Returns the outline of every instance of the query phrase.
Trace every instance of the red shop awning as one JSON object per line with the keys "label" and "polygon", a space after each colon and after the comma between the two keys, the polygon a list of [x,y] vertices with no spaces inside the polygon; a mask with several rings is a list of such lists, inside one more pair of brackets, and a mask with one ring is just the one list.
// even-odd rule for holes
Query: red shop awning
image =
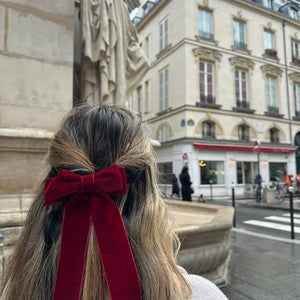
{"label": "red shop awning", "polygon": [[[198,149],[216,150],[225,151],[244,151],[253,152],[253,146],[234,145],[220,144],[200,144],[196,143],[195,142],[194,147]],[[296,147],[278,147],[260,146],[260,152],[282,153],[295,153],[296,151]]]}

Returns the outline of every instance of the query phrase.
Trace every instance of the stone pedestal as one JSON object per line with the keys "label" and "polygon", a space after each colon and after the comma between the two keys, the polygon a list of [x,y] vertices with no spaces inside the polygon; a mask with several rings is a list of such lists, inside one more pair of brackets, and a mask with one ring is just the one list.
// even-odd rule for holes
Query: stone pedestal
{"label": "stone pedestal", "polygon": [[219,286],[225,286],[228,282],[228,264],[230,260],[230,240],[233,217],[233,208],[229,207],[212,205],[170,200],[167,202],[174,218],[178,233],[182,242],[178,257],[178,264],[186,269],[188,273],[200,275],[212,281]]}

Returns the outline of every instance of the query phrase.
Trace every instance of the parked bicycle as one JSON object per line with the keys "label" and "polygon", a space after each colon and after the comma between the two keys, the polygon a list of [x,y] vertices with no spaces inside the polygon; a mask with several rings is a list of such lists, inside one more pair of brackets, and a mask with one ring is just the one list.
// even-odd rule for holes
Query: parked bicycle
{"label": "parked bicycle", "polygon": [[280,181],[278,177],[273,177],[275,178],[271,178],[271,182],[270,187],[271,188],[274,190],[274,203],[279,204],[283,202],[285,198],[287,187],[286,183],[281,181]]}

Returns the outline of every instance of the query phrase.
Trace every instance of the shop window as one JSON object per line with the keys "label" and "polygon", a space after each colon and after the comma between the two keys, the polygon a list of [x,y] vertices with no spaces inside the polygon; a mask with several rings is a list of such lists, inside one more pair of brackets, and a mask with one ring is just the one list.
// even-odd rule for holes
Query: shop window
{"label": "shop window", "polygon": [[270,180],[273,180],[277,178],[278,180],[283,181],[286,179],[287,171],[287,164],[285,163],[274,163],[270,162],[269,164],[269,168]]}
{"label": "shop window", "polygon": [[214,125],[214,123],[212,122],[207,121],[202,123],[202,134],[203,138],[215,138]]}
{"label": "shop window", "polygon": [[251,184],[254,178],[258,172],[258,167],[257,162],[244,162],[238,161],[236,165],[237,167],[237,183],[240,184]]}
{"label": "shop window", "polygon": [[212,183],[213,184],[224,184],[225,182],[224,162],[222,161],[199,161],[201,180],[200,184],[203,185]]}
{"label": "shop window", "polygon": [[172,182],[173,167],[173,163],[171,162],[164,162],[162,163],[158,163],[159,177],[159,183],[162,184],[171,184]]}

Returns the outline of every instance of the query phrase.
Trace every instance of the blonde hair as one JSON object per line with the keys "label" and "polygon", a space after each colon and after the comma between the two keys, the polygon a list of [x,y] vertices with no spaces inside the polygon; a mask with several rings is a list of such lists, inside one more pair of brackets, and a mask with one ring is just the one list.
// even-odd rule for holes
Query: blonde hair
{"label": "blonde hair", "polygon": [[[174,231],[173,225],[164,204],[159,195],[157,183],[157,171],[153,152],[146,125],[139,116],[123,108],[112,106],[102,106],[98,107],[82,106],[71,111],[56,134],[49,150],[47,158],[50,168],[46,178],[56,176],[62,168],[83,175],[99,171],[115,163],[120,167],[125,167],[127,172],[128,188],[126,196],[117,196],[113,198],[120,210],[127,232],[139,274],[143,299],[168,299],[185,300],[190,297],[191,291],[189,286],[176,265],[175,259],[179,246],[179,241]],[[61,228],[65,204],[44,207],[44,184],[41,184],[38,194],[32,204],[21,236],[10,260],[9,266],[2,282],[1,293],[5,300],[47,300],[52,298],[60,247]],[[81,298],[85,300],[110,299],[93,229],[89,239],[83,288]]]}

